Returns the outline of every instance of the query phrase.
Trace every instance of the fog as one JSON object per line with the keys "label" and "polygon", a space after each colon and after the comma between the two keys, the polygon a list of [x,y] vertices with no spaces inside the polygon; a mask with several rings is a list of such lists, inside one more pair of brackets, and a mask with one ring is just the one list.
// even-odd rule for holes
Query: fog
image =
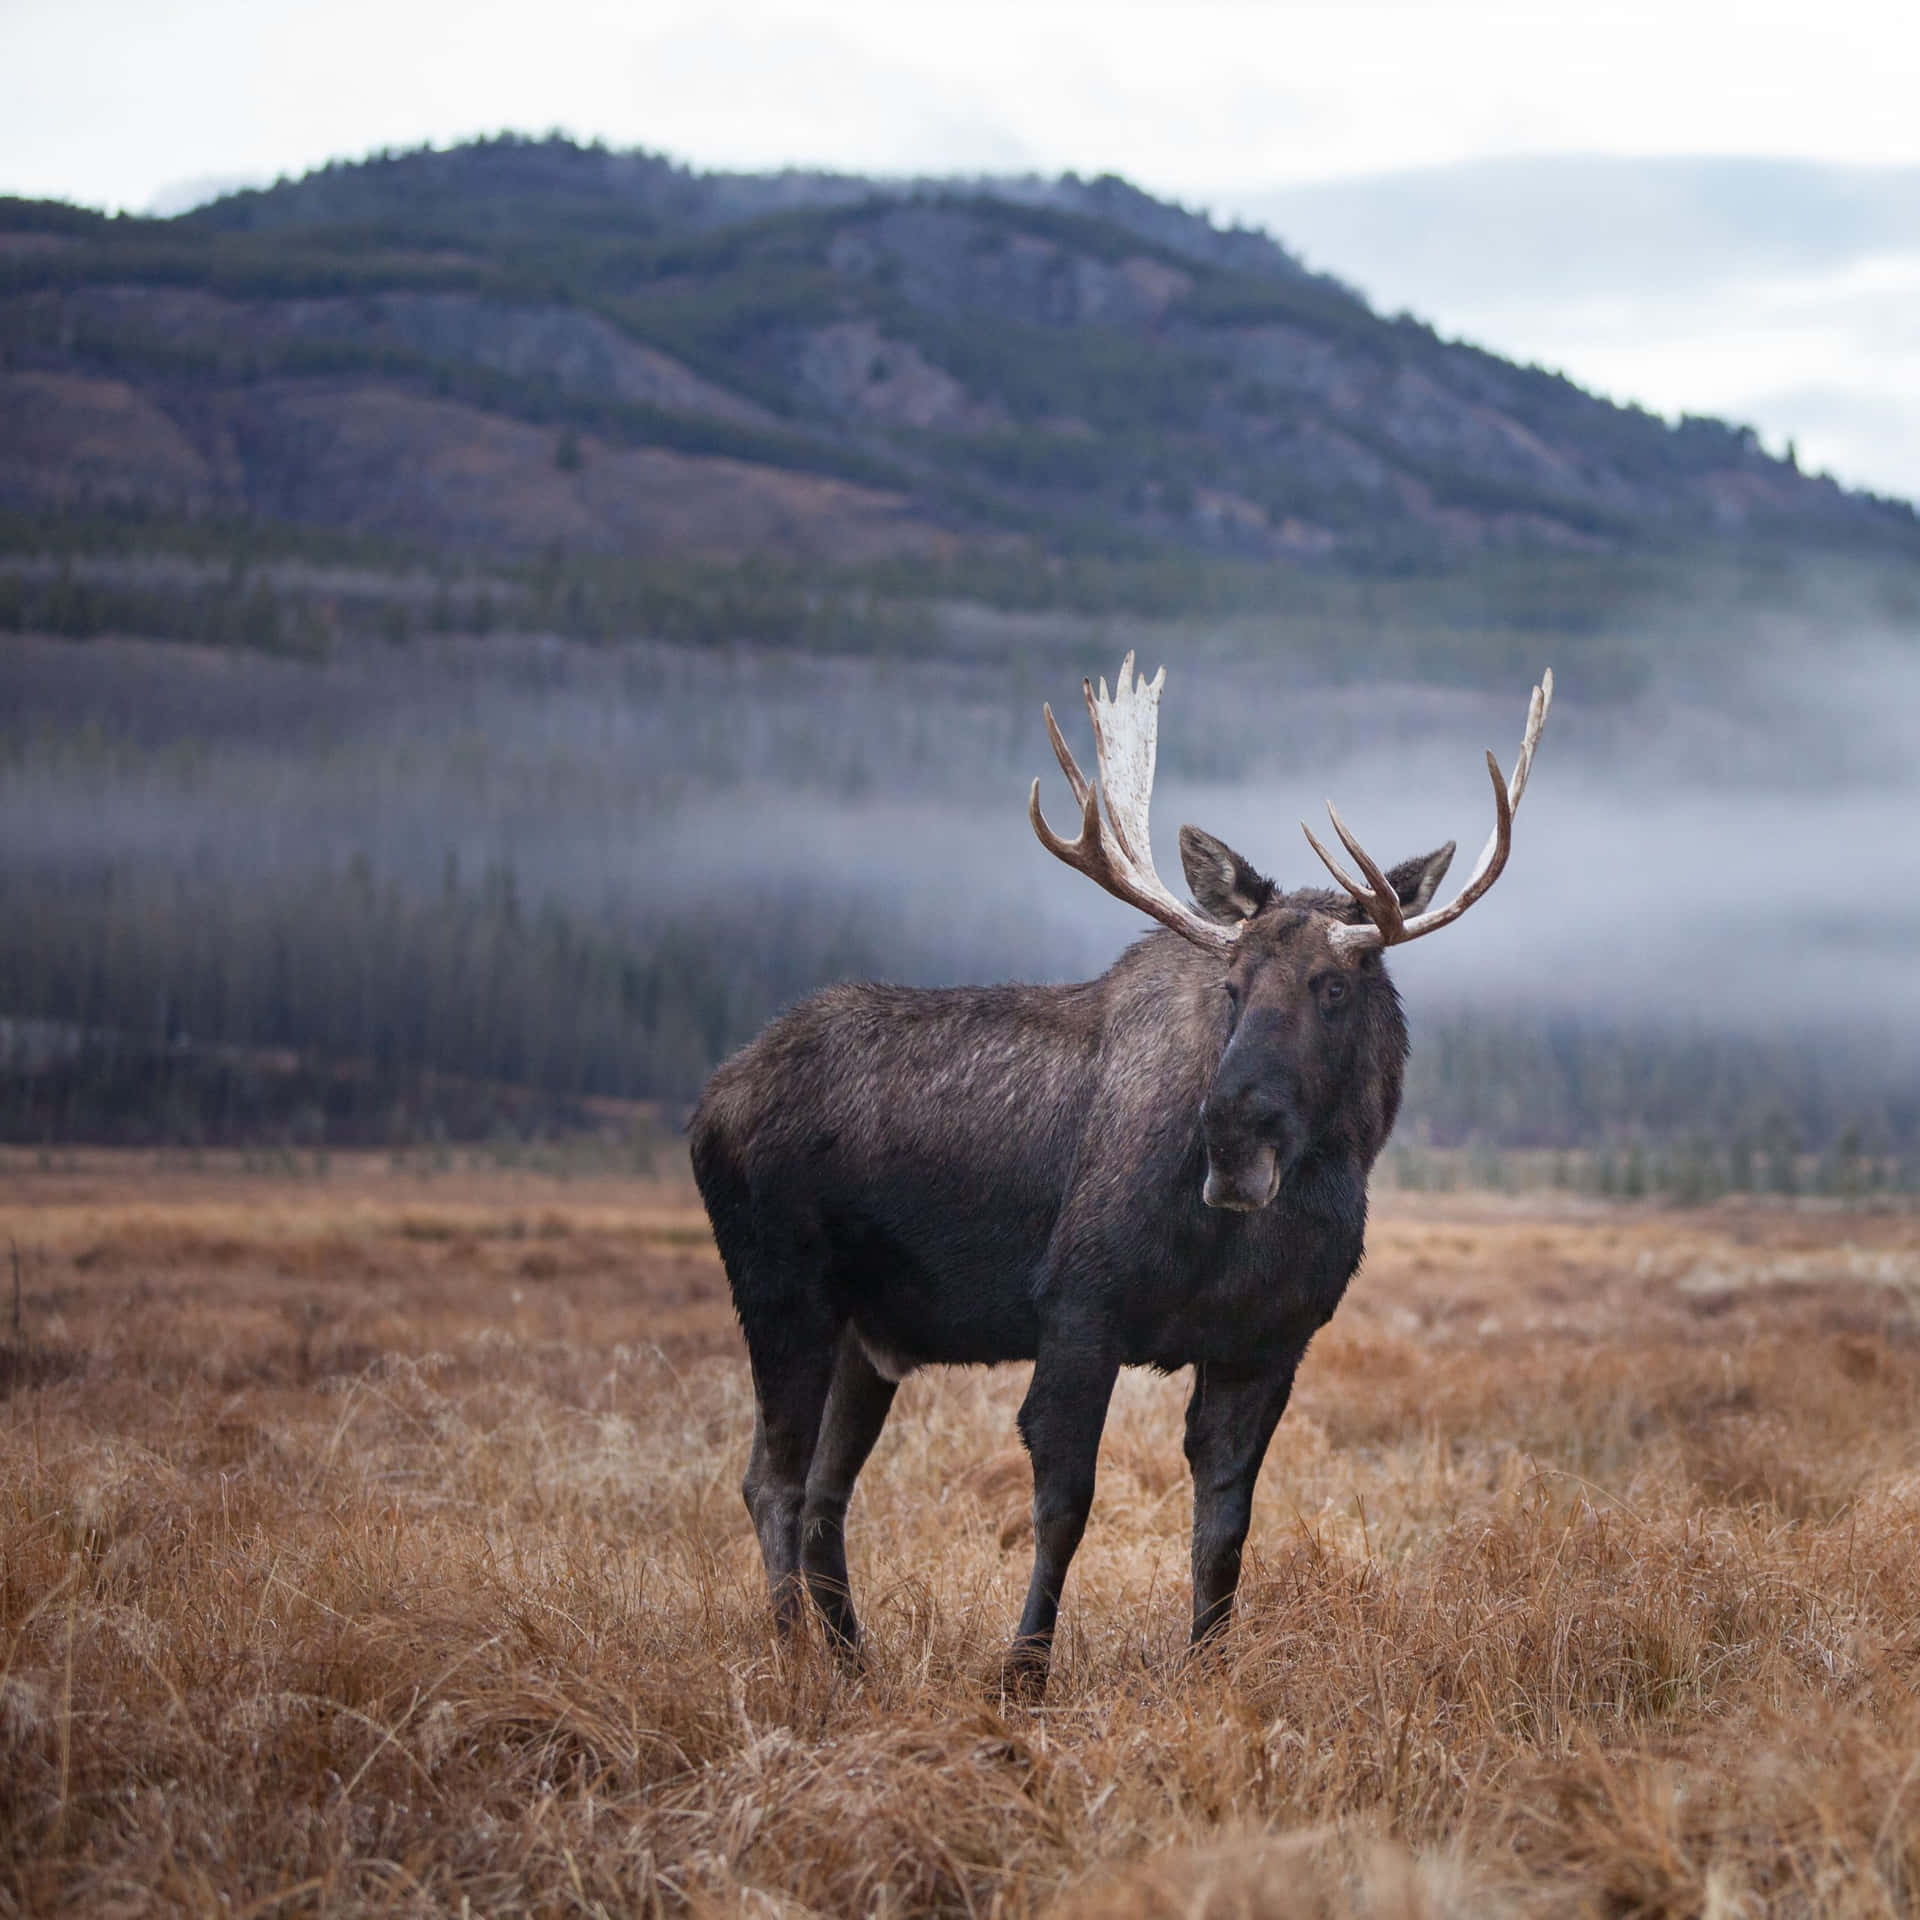
{"label": "fog", "polygon": [[[506,863],[527,899],[662,912],[716,898],[737,906],[776,881],[866,901],[952,940],[953,969],[1058,978],[1101,966],[1138,928],[1136,917],[1048,858],[1027,829],[1024,791],[1035,773],[1053,818],[1072,820],[1038,712],[1048,698],[1089,766],[1091,742],[1074,669],[1113,672],[1105,651],[1020,668],[581,648],[555,642],[499,640],[353,652],[322,668],[125,642],[82,647],[20,642],[0,666],[0,695],[11,718],[0,848],[15,870],[69,863],[173,864],[248,880],[361,857],[382,877],[418,888]],[[1868,1019],[1920,1026],[1920,972],[1907,961],[1920,929],[1920,655],[1897,638],[1864,633],[1769,644],[1711,675],[1664,676],[1632,702],[1591,702],[1571,644],[1506,877],[1471,918],[1397,962],[1410,993],[1558,1003],[1734,1022]],[[1492,825],[1483,747],[1510,766],[1528,691],[1305,684],[1275,658],[1212,659],[1205,635],[1162,634],[1168,677],[1154,833],[1163,873],[1178,876],[1174,831],[1189,818],[1223,835],[1287,886],[1321,878],[1297,826],[1329,797],[1383,861],[1457,839],[1456,884]]]}
{"label": "fog", "polygon": [[[1743,1027],[1852,1025],[1920,1033],[1920,848],[1910,826],[1920,812],[1920,660],[1889,641],[1830,645],[1817,670],[1783,658],[1755,661],[1718,702],[1711,688],[1686,694],[1666,682],[1624,711],[1583,713],[1577,673],[1564,672],[1504,877],[1471,918],[1396,960],[1407,991],[1496,1004],[1530,1003]],[[1170,792],[1171,809],[1272,854],[1286,877],[1305,871],[1291,819],[1325,785],[1368,847],[1387,858],[1457,837],[1456,882],[1491,826],[1488,789],[1475,752],[1483,734],[1510,767],[1518,702],[1485,702],[1473,725],[1451,712],[1412,750],[1363,748],[1279,782]]]}

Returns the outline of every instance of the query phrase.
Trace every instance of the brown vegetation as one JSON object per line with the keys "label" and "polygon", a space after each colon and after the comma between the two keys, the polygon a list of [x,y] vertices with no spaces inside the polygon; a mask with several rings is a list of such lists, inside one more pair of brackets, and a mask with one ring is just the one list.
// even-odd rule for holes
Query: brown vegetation
{"label": "brown vegetation", "polygon": [[738,1486],[752,1406],[716,1260],[684,1187],[471,1167],[431,1176],[367,1160],[301,1179],[91,1157],[46,1168],[21,1155],[0,1168],[0,1228],[20,1249],[19,1327],[0,1301],[0,1911],[1200,1914],[1905,1914],[1920,1904],[1920,1711],[1912,1691],[1920,1594],[1920,1223],[1912,1215],[1734,1205],[1692,1214],[1448,1196],[1389,1197],[1353,1297],[1313,1351],[1265,1472],[1238,1626],[1217,1660],[1184,1665],[1187,1503],[1178,1380],[1123,1379],[1047,1707],[1012,1707],[991,1686],[1025,1572],[1026,1469],[1011,1428],[1021,1369],[911,1381],[857,1497],[850,1543],[875,1643],[864,1675],[844,1676],[814,1646],[775,1651]]}

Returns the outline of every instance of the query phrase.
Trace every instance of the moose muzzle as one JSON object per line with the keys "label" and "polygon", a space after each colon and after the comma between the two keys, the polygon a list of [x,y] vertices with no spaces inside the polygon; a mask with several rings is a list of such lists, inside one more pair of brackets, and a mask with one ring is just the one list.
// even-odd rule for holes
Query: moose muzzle
{"label": "moose muzzle", "polygon": [[1246,1212],[1261,1210],[1273,1200],[1305,1143],[1305,1129],[1297,1100],[1265,1055],[1269,1049],[1236,1039],[1228,1050],[1201,1110],[1201,1129],[1208,1162],[1202,1198],[1209,1207]]}
{"label": "moose muzzle", "polygon": [[1279,1157],[1271,1147],[1256,1145],[1240,1161],[1223,1166],[1210,1149],[1202,1198],[1208,1207],[1249,1213],[1265,1207],[1276,1196],[1282,1179]]}

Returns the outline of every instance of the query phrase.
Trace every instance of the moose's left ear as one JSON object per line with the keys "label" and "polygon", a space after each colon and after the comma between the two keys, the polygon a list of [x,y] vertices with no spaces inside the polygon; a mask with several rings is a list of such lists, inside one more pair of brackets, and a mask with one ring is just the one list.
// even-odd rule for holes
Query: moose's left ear
{"label": "moose's left ear", "polygon": [[1402,862],[1387,870],[1386,875],[1397,895],[1403,912],[1410,917],[1426,910],[1446,873],[1456,849],[1456,844],[1451,841],[1430,854]]}

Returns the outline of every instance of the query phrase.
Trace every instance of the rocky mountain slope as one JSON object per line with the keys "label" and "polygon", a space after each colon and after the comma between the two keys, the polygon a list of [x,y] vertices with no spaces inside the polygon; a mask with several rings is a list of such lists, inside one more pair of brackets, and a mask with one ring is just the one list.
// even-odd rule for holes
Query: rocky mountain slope
{"label": "rocky mountain slope", "polygon": [[42,203],[0,202],[0,507],[37,516],[109,511],[338,529],[478,554],[596,553],[950,567],[976,555],[1215,553],[1398,568],[1508,547],[1632,551],[1731,539],[1916,551],[1920,535],[1910,506],[1851,493],[1765,453],[1749,430],[1702,418],[1670,424],[1372,310],[1259,233],[1226,232],[1114,180],[881,182],[822,175],[701,176],[652,156],[508,139],[345,165],[164,221],[118,220]]}

